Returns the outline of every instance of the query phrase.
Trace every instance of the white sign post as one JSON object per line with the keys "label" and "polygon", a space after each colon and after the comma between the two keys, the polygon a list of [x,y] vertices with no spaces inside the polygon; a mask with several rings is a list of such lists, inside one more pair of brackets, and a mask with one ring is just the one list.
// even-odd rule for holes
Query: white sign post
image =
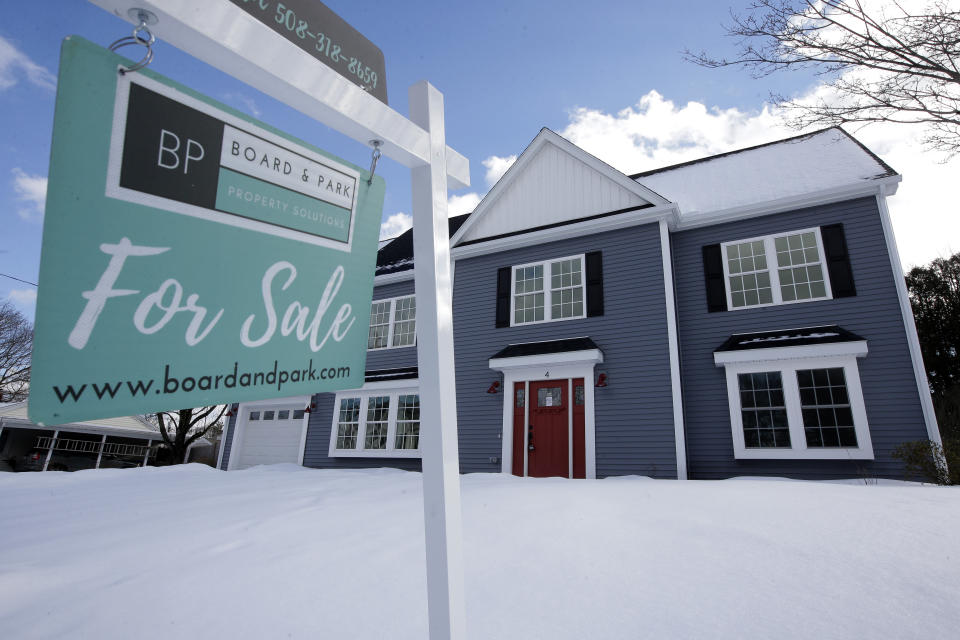
{"label": "white sign post", "polygon": [[418,357],[421,404],[421,436],[429,625],[431,640],[465,639],[462,537],[452,323],[452,296],[447,215],[447,187],[469,187],[469,165],[466,158],[446,146],[442,94],[424,81],[408,90],[412,122],[276,33],[228,0],[90,0],[96,5],[134,23],[137,9],[148,10],[159,19],[149,29],[157,37],[260,90],[307,115],[365,144],[374,139],[383,140],[382,153],[411,169],[414,234],[416,300],[418,309]]}

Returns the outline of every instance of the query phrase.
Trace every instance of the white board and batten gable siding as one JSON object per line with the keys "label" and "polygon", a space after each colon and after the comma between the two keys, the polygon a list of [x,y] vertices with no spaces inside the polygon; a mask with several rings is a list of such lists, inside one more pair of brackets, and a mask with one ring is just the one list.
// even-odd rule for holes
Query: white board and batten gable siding
{"label": "white board and batten gable siding", "polygon": [[545,128],[490,191],[453,239],[453,244],[505,235],[624,209],[662,204],[666,201],[620,172]]}

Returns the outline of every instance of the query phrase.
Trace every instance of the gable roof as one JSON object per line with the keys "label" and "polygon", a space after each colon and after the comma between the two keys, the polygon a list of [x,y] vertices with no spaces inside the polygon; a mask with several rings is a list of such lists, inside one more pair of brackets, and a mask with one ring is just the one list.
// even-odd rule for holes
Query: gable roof
{"label": "gable roof", "polygon": [[500,179],[484,197],[466,222],[452,238],[452,245],[503,236],[536,228],[544,228],[606,213],[669,203],[663,197],[550,130],[544,127]]}
{"label": "gable roof", "polygon": [[632,175],[633,179],[668,198],[679,206],[682,218],[687,220],[699,214],[785,199],[819,191],[873,181],[897,175],[896,171],[841,128],[833,127],[802,135]]}

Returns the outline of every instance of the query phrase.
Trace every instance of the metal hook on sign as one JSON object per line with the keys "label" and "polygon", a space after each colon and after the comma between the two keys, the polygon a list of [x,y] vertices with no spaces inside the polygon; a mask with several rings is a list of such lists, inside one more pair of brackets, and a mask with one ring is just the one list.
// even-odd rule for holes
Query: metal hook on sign
{"label": "metal hook on sign", "polygon": [[132,35],[121,38],[113,42],[108,48],[112,53],[125,46],[136,45],[144,46],[147,50],[143,58],[137,63],[127,68],[121,68],[118,72],[122,75],[128,72],[134,72],[147,66],[152,62],[154,55],[152,47],[156,40],[148,26],[158,22],[156,15],[144,9],[132,8],[127,12],[130,17],[138,21],[132,32]]}
{"label": "metal hook on sign", "polygon": [[372,184],[378,161],[382,154],[381,153],[380,148],[383,144],[383,140],[375,139],[368,142],[374,147],[372,154],[371,166],[369,171],[370,175],[367,181],[368,185]]}

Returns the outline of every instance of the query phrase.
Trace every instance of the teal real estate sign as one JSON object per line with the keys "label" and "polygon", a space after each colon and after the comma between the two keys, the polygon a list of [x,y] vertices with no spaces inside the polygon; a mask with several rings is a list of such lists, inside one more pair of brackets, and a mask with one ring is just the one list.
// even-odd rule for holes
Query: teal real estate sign
{"label": "teal real estate sign", "polygon": [[32,421],[49,424],[359,387],[363,385],[369,312],[385,184],[362,170],[149,71],[119,74],[128,61],[79,37],[69,37],[62,49],[43,240],[29,409]]}

